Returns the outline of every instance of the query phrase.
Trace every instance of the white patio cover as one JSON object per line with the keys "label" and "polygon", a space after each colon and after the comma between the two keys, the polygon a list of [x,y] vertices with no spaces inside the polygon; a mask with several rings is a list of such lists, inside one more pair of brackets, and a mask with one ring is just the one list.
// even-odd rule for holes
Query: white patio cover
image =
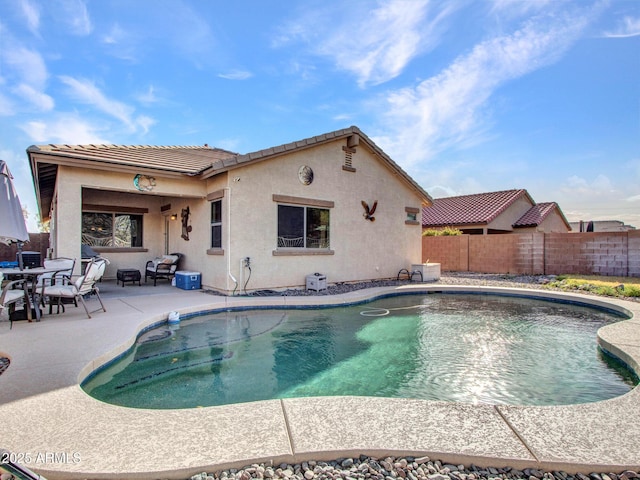
{"label": "white patio cover", "polygon": [[24,242],[29,240],[27,229],[20,202],[14,187],[12,180],[13,178],[9,170],[5,161],[0,159],[0,243],[9,244],[15,242]]}

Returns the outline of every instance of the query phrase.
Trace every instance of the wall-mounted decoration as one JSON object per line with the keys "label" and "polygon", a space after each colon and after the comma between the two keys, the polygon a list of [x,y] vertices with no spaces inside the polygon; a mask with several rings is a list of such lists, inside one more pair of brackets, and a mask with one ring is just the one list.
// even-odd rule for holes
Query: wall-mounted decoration
{"label": "wall-mounted decoration", "polygon": [[371,208],[369,207],[368,203],[363,200],[364,201],[361,201],[363,207],[365,211],[362,216],[367,220],[371,221],[375,221],[375,217],[373,216],[376,210],[378,204],[377,200],[375,201],[374,202]]}
{"label": "wall-mounted decoration", "polygon": [[314,174],[312,169],[308,166],[307,166],[302,165],[299,169],[298,173],[298,177],[301,183],[305,185],[308,185],[312,183],[314,178]]}
{"label": "wall-mounted decoration", "polygon": [[190,208],[188,206],[182,209],[181,213],[182,227],[182,234],[181,236],[184,240],[189,241],[189,234],[192,230],[192,226],[189,223],[190,212]]}
{"label": "wall-mounted decoration", "polygon": [[138,174],[134,176],[133,183],[136,189],[140,191],[151,191],[156,186],[156,182],[155,178],[147,175]]}

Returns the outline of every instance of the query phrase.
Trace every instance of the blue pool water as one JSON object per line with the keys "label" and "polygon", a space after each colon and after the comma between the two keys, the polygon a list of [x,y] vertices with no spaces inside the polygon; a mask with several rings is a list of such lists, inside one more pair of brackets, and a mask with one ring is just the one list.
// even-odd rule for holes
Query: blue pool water
{"label": "blue pool water", "polygon": [[622,319],[617,315],[585,307],[531,299],[490,295],[427,294],[390,297],[355,306],[319,309],[229,311],[183,320],[179,327],[164,326],[145,332],[127,355],[90,378],[82,387],[91,395],[108,403],[141,408],[187,408],[291,397],[341,395],[355,395],[412,398],[473,403],[543,405],[586,403],[614,397],[629,392],[638,381],[633,373],[598,349],[595,332],[602,326]]}

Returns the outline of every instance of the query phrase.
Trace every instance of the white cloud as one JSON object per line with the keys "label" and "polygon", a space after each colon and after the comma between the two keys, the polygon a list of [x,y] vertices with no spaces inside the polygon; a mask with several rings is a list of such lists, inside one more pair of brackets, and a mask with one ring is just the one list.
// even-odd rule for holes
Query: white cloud
{"label": "white cloud", "polygon": [[604,33],[604,36],[610,38],[624,38],[638,36],[640,35],[640,17],[633,18],[635,17],[625,16],[619,23],[616,29],[612,31]]}
{"label": "white cloud", "polygon": [[230,72],[222,74],[218,74],[218,77],[225,79],[232,80],[245,80],[250,78],[254,75],[251,72],[239,70],[235,70]]}
{"label": "white cloud", "polygon": [[[44,92],[49,76],[46,64],[40,53],[21,46],[13,45],[3,53],[3,60],[6,66],[7,84],[11,85],[6,89],[42,111],[48,111],[54,108],[54,99]],[[3,103],[5,108],[0,108],[4,113],[13,112],[21,105],[16,98],[11,104],[9,99],[5,97]]]}
{"label": "white cloud", "polygon": [[433,3],[426,0],[392,0],[385,2],[376,2],[374,8],[371,1],[343,3],[332,12],[328,9],[308,11],[299,18],[282,28],[272,43],[272,47],[281,47],[294,42],[308,43],[315,54],[331,58],[339,69],[352,73],[361,87],[383,83],[398,76],[414,57],[434,47],[439,38],[438,32],[441,24],[455,8],[448,4]]}
{"label": "white cloud", "polygon": [[540,11],[548,7],[549,4],[553,2],[557,2],[557,0],[537,0],[533,1],[513,0],[492,0],[491,12],[512,17],[527,15],[537,11]]}
{"label": "white cloud", "polygon": [[576,175],[569,177],[566,181],[566,186],[562,187],[562,190],[568,193],[579,195],[590,195],[594,197],[609,195],[615,191],[610,179],[607,176],[600,174],[591,181]]}
{"label": "white cloud", "polygon": [[0,93],[0,116],[10,116],[14,115],[16,111],[16,107],[12,101],[7,97]]}
{"label": "white cloud", "polygon": [[76,144],[106,144],[111,143],[103,138],[98,132],[103,129],[90,123],[74,114],[66,114],[57,116],[51,121],[34,120],[20,126],[20,127],[34,142],[39,143]]}
{"label": "white cloud", "polygon": [[332,120],[337,121],[351,121],[353,117],[353,115],[348,113],[343,113],[341,114],[333,115]]}
{"label": "white cloud", "polygon": [[383,83],[397,76],[420,50],[424,32],[428,31],[424,21],[427,9],[427,1],[405,1],[397,0],[382,5],[356,19],[352,17],[348,18],[349,26],[343,24],[341,28],[333,32],[330,37],[319,45],[318,52],[333,58],[340,69],[349,71],[355,75],[360,86]]}
{"label": "white cloud", "polygon": [[151,126],[153,126],[156,122],[154,119],[145,115],[141,115],[136,118],[136,124],[142,128],[144,134],[148,133],[149,130]]}
{"label": "white cloud", "polygon": [[40,12],[34,4],[28,0],[22,0],[20,3],[21,8],[27,22],[27,27],[34,35],[38,35],[38,31],[40,26]]}
{"label": "white cloud", "polygon": [[221,139],[217,140],[215,144],[217,148],[220,148],[232,152],[237,152],[240,144],[242,144],[240,140],[236,138],[229,138],[225,139]]}
{"label": "white cloud", "polygon": [[138,62],[138,47],[137,43],[138,39],[138,35],[134,34],[123,28],[117,23],[115,23],[106,34],[103,35],[101,39],[102,43],[106,46],[108,53],[116,58],[132,62]]}
{"label": "white cloud", "polygon": [[416,88],[406,88],[389,92],[383,101],[387,106],[377,107],[385,112],[382,129],[388,134],[374,139],[406,166],[430,159],[437,153],[447,148],[472,143],[482,134],[488,122],[484,119],[489,99],[500,87],[513,80],[554,62],[563,55],[577,39],[590,20],[592,13],[587,11],[580,16],[575,12],[534,18],[524,23],[520,29],[510,34],[495,37],[484,41],[473,48],[471,52],[458,58],[447,68],[439,74],[422,82]]}
{"label": "white cloud", "polygon": [[79,101],[93,106],[102,112],[117,119],[127,126],[132,133],[141,127],[146,134],[148,129],[154,122],[150,117],[140,116],[134,119],[133,116],[136,109],[122,102],[115,100],[109,98],[89,80],[83,79],[79,80],[68,76],[59,76],[60,80],[69,87],[72,95]]}
{"label": "white cloud", "polygon": [[24,99],[28,101],[42,111],[49,111],[53,109],[55,104],[53,98],[46,94],[35,89],[29,85],[25,84],[20,84],[15,88],[14,92],[19,95]]}
{"label": "white cloud", "polygon": [[88,35],[93,31],[93,27],[85,1],[81,0],[59,0],[52,5],[59,19],[69,26],[69,32],[75,35],[84,36]]}
{"label": "white cloud", "polygon": [[103,43],[110,44],[118,44],[122,42],[127,36],[124,30],[120,26],[120,25],[116,23],[111,28],[107,34],[103,35],[102,39]]}
{"label": "white cloud", "polygon": [[41,55],[37,52],[21,46],[12,46],[11,48],[7,48],[3,53],[4,60],[21,79],[21,81],[27,83],[35,88],[41,89],[45,84],[48,78],[48,73],[46,65]]}
{"label": "white cloud", "polygon": [[173,3],[172,8],[160,14],[159,25],[162,29],[162,38],[166,40],[182,54],[188,57],[198,68],[210,64],[221,56],[221,52],[214,52],[214,48],[218,43],[209,25],[200,13],[191,8],[191,2],[178,1]]}
{"label": "white cloud", "polygon": [[147,90],[147,91],[136,96],[136,99],[141,103],[146,105],[150,105],[158,102],[159,100],[155,92],[155,87],[152,85],[150,85]]}

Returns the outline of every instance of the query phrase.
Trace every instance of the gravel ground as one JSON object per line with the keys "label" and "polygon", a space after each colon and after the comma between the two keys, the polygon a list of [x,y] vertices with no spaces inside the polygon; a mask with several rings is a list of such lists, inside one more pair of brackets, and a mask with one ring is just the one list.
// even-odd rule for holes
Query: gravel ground
{"label": "gravel ground", "polygon": [[629,471],[614,473],[579,473],[572,475],[561,471],[547,472],[536,469],[526,469],[522,471],[509,468],[484,468],[473,466],[443,464],[442,462],[425,457],[387,457],[378,459],[364,456],[357,458],[344,458],[326,462],[309,461],[294,465],[284,464],[273,466],[266,464],[256,464],[240,469],[233,469],[209,474],[205,472],[193,476],[188,480],[250,480],[255,479],[282,480],[520,480],[628,480],[640,478],[637,472]]}
{"label": "gravel ground", "polygon": [[[467,272],[444,272],[438,281],[425,283],[432,285],[464,285],[495,286],[538,289],[543,288],[553,288],[546,285],[556,277],[552,275],[521,275],[499,274],[490,274]],[[283,291],[265,290],[250,292],[248,296],[313,296],[334,295],[366,288],[389,286],[406,285],[412,283],[407,280],[378,280],[373,281],[354,283],[342,283],[329,285],[327,289],[318,292],[304,289],[288,289]],[[640,297],[624,297],[625,300],[640,302]],[[587,291],[579,291],[584,294],[591,295],[597,295]]]}
{"label": "gravel ground", "polygon": [[[451,285],[475,285],[529,288],[538,288],[554,277],[550,276],[538,276],[472,273],[468,272],[445,272],[437,282],[425,282],[430,285],[436,284]],[[407,280],[376,280],[364,282],[330,284],[327,289],[318,292],[301,288],[282,290],[263,290],[248,292],[248,296],[320,296],[341,294],[360,289],[387,286],[407,285],[412,283]],[[210,291],[211,295],[219,293]]]}

